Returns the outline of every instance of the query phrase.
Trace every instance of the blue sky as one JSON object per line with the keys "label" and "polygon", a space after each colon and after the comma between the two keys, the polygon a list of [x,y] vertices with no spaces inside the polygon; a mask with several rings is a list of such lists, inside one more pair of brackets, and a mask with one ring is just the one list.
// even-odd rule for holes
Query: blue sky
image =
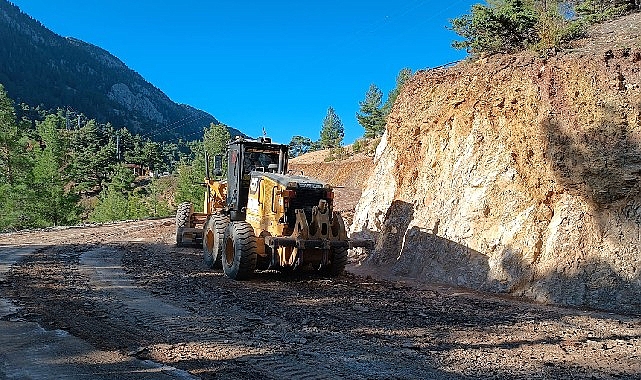
{"label": "blue sky", "polygon": [[223,122],[253,136],[260,136],[263,128],[275,141],[286,143],[296,134],[318,139],[322,121],[330,105],[334,108],[345,126],[345,143],[351,143],[364,133],[355,116],[369,86],[373,82],[386,94],[394,87],[396,74],[406,66],[414,71],[433,67],[464,58],[465,54],[450,47],[456,35],[447,29],[448,20],[468,12],[475,1],[466,0],[436,1],[343,1],[329,0],[313,2],[273,1],[211,1],[183,0],[179,2],[140,0],[136,1],[110,0],[9,0],[57,34],[78,39],[100,46],[115,55],[174,100],[207,111]]}

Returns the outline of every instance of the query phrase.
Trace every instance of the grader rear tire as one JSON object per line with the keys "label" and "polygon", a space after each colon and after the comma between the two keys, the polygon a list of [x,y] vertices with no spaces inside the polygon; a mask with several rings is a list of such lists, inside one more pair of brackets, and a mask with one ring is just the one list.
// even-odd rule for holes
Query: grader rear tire
{"label": "grader rear tire", "polygon": [[213,214],[208,220],[204,228],[203,235],[203,256],[206,267],[216,269],[222,269],[222,257],[224,250],[224,240],[225,231],[230,223],[229,216],[218,214]]}
{"label": "grader rear tire", "polygon": [[347,263],[348,249],[346,248],[334,248],[333,253],[332,261],[328,269],[327,267],[329,276],[333,277],[337,277],[341,275],[344,271],[345,267]]}
{"label": "grader rear tire", "polygon": [[246,221],[236,221],[229,223],[225,232],[224,256],[222,258],[223,269],[226,276],[235,280],[245,280],[250,279],[256,268],[257,256],[257,244],[253,229]]}
{"label": "grader rear tire", "polygon": [[193,211],[193,205],[189,202],[184,202],[179,205],[177,210],[175,223],[176,225],[176,242],[177,246],[185,246],[182,237],[184,228],[188,228],[191,227],[190,223],[191,215]]}

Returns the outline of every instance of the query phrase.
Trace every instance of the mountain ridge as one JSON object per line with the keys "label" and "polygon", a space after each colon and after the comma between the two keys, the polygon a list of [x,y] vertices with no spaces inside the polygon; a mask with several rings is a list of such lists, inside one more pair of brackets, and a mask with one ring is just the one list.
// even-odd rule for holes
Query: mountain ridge
{"label": "mountain ridge", "polygon": [[[0,81],[17,104],[24,103],[30,106],[50,110],[70,108],[79,113],[103,123],[109,122],[116,127],[126,127],[134,133],[152,135],[154,140],[185,138],[200,132],[202,128],[220,122],[211,114],[188,105],[174,102],[161,90],[146,80],[117,57],[100,47],[73,37],[63,37],[48,29],[40,22],[23,12],[14,4],[5,0],[0,0]],[[231,135],[244,135],[239,131],[230,128]]]}

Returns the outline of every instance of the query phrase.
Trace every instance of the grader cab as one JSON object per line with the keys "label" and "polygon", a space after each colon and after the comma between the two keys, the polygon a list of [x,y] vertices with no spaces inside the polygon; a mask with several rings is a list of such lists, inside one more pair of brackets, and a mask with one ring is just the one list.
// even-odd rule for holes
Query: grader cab
{"label": "grader cab", "polygon": [[[228,277],[239,280],[250,278],[256,269],[296,270],[305,268],[322,271],[334,277],[342,273],[347,262],[347,249],[352,247],[369,245],[367,241],[350,241],[341,214],[333,210],[334,193],[332,187],[322,182],[300,175],[288,174],[288,145],[273,144],[267,137],[257,140],[237,139],[228,144],[227,159],[227,179],[220,181],[211,180],[207,166],[206,191],[203,213],[193,213],[193,205],[186,203],[179,206],[176,219],[178,245],[202,244],[205,264],[210,267],[222,268]],[[215,165],[215,171],[219,171],[221,164]]]}

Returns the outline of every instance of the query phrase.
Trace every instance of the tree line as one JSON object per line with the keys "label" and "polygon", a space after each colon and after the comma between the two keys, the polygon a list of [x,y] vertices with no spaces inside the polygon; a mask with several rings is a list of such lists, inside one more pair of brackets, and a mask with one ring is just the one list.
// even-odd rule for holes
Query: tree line
{"label": "tree line", "polygon": [[[70,123],[65,110],[59,110],[53,114],[21,104],[18,108],[0,83],[0,231],[63,225],[71,225],[83,222],[98,222],[170,215],[173,211],[174,192],[178,191],[177,197],[188,198],[194,190],[192,182],[201,183],[204,175],[191,173],[189,169],[194,161],[202,160],[204,142],[180,140],[172,142],[157,142],[123,128],[88,120],[78,127],[76,123]],[[209,141],[213,133],[229,133],[223,125],[212,125],[205,133]],[[162,176],[170,173],[182,173],[177,181]]]}
{"label": "tree line", "polygon": [[[399,93],[405,83],[412,75],[412,71],[404,67],[397,76],[395,88],[388,93],[387,99],[383,103],[383,93],[376,84],[371,84],[368,89],[363,100],[359,104],[359,111],[356,115],[357,122],[364,128],[363,137],[357,140],[353,145],[353,149],[356,153],[363,144],[381,137],[385,130],[386,120]],[[289,157],[296,157],[306,153],[323,149],[337,150],[342,151],[344,132],[344,127],[340,118],[333,109],[330,105],[321,125],[319,140],[313,141],[308,137],[298,135],[293,136],[289,144]],[[334,156],[330,155],[330,159]]]}

